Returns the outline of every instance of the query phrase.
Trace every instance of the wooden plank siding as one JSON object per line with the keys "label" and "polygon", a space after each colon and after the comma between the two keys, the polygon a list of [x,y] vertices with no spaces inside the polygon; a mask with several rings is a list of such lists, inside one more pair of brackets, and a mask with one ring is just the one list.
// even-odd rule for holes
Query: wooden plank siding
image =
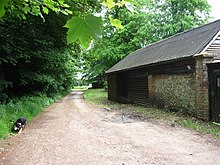
{"label": "wooden plank siding", "polygon": [[171,62],[151,66],[147,66],[116,73],[108,74],[108,85],[109,91],[108,90],[109,99],[111,100],[115,100],[124,103],[133,103],[143,105],[149,104],[149,91],[148,76],[151,75],[171,74],[190,73],[194,73],[195,71],[195,63],[194,59],[190,57],[191,58],[184,58],[180,60],[175,60]]}
{"label": "wooden plank siding", "polygon": [[211,44],[206,50],[206,52],[215,54],[216,53],[220,53],[220,34]]}
{"label": "wooden plank siding", "polygon": [[132,100],[132,102],[137,104],[144,105],[148,104],[149,100],[148,93],[148,80],[147,76],[143,76],[145,77],[130,77],[128,80],[128,99],[131,100]]}
{"label": "wooden plank siding", "polygon": [[107,78],[108,86],[108,99],[111,100],[117,100],[117,81],[116,83],[117,79],[116,81],[116,75],[112,74],[110,74],[110,76],[109,74]]}

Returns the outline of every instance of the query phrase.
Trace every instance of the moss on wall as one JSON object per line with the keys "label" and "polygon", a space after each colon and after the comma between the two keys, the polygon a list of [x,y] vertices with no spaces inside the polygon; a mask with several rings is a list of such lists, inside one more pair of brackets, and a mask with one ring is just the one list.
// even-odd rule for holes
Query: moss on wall
{"label": "moss on wall", "polygon": [[184,74],[180,75],[169,75],[155,76],[157,77],[155,83],[155,95],[157,99],[157,102],[164,107],[170,109],[177,111],[179,111],[184,114],[191,115],[196,115],[195,100],[195,92],[196,86],[194,76],[193,74]]}

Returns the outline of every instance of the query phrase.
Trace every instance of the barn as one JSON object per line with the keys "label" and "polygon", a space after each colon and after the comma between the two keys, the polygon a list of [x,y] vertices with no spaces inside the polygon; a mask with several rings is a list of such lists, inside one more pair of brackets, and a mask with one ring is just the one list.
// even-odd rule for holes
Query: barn
{"label": "barn", "polygon": [[195,116],[196,117],[208,121],[210,120],[220,122],[220,40],[220,20],[183,32],[135,51],[130,54],[107,71],[108,91],[108,99],[124,103],[132,103],[144,105],[151,104],[161,107],[171,109]]}

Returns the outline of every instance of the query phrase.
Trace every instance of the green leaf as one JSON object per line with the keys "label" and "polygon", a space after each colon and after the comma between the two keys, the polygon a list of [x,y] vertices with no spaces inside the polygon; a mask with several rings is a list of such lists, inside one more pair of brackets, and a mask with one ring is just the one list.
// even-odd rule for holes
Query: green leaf
{"label": "green leaf", "polygon": [[126,4],[126,1],[122,0],[123,1],[119,1],[118,3],[116,3],[117,6],[122,7]]}
{"label": "green leaf", "polygon": [[47,7],[43,7],[43,11],[46,15],[47,13],[48,15],[49,11]]}
{"label": "green leaf", "polygon": [[0,5],[0,18],[4,16],[5,12],[5,8],[8,4],[8,0],[1,0]]}
{"label": "green leaf", "polygon": [[71,7],[67,4],[63,4],[60,6],[67,8]]}
{"label": "green leaf", "polygon": [[31,8],[28,6],[27,6],[23,8],[24,13],[26,14],[31,11]]}
{"label": "green leaf", "polygon": [[78,40],[80,41],[82,45],[86,48],[88,48],[92,39],[96,39],[101,35],[102,29],[102,19],[99,17],[97,17],[92,15],[88,15],[83,18],[81,17],[73,17],[72,19],[68,20],[65,26],[63,27],[69,28],[68,32],[67,33],[67,41],[68,43],[72,43]]}
{"label": "green leaf", "polygon": [[60,0],[58,1],[60,4],[64,4],[65,0]]}
{"label": "green leaf", "polygon": [[32,14],[38,16],[40,13],[40,7],[38,6],[33,6],[32,9]]}
{"label": "green leaf", "polygon": [[121,21],[117,19],[112,19],[114,18],[109,17],[111,25],[114,26],[119,29],[123,29],[125,28],[121,25]]}
{"label": "green leaf", "polygon": [[130,3],[134,5],[138,5],[138,3],[136,1],[132,0],[123,0],[126,2]]}
{"label": "green leaf", "polygon": [[110,9],[114,7],[115,7],[116,3],[112,0],[105,0],[102,4]]}
{"label": "green leaf", "polygon": [[65,10],[68,14],[72,15],[74,13],[70,10],[66,9]]}

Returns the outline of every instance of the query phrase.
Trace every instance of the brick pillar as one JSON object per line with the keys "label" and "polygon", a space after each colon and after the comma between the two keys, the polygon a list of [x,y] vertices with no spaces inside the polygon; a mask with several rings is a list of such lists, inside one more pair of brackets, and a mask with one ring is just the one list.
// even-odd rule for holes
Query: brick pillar
{"label": "brick pillar", "polygon": [[209,90],[208,73],[208,69],[207,64],[212,62],[214,58],[211,54],[203,53],[205,54],[199,54],[194,56],[194,57],[196,61],[196,72],[195,76],[196,82],[196,94],[195,103],[197,115],[197,119],[198,118],[208,121],[209,119]]}

